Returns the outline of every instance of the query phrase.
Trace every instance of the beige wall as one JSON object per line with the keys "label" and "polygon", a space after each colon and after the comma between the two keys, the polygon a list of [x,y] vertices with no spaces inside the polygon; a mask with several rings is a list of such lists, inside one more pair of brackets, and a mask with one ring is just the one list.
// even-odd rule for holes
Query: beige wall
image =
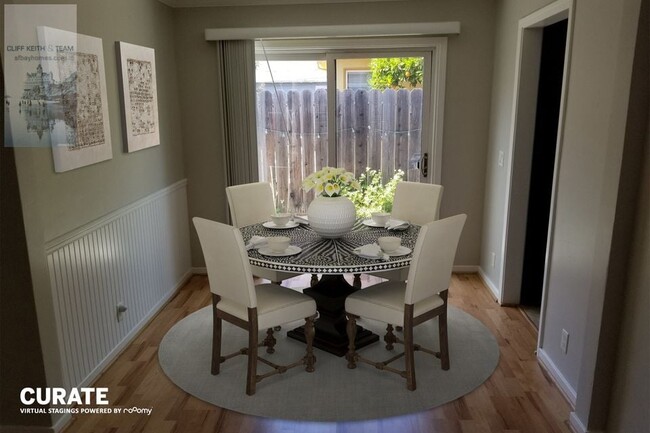
{"label": "beige wall", "polygon": [[[113,156],[111,160],[59,174],[54,172],[51,148],[16,148],[16,162],[34,290],[47,377],[49,387],[61,384],[60,358],[56,340],[51,293],[44,249],[44,244],[49,240],[122,207],[184,178],[183,158],[175,49],[173,13],[172,9],[155,0],[85,0],[78,3],[78,33],[103,38],[104,56]],[[154,48],[156,52],[158,97],[161,145],[130,154],[124,153],[121,127],[122,123],[115,52],[115,41],[122,41]],[[60,3],[55,1],[38,0],[30,3]]]}
{"label": "beige wall", "polygon": [[[444,131],[442,183],[445,187],[441,215],[446,216],[463,212],[469,215],[461,241],[456,263],[460,265],[478,265],[481,237],[486,147],[491,82],[494,23],[494,5],[493,1],[447,0],[412,0],[407,8],[400,2],[355,3],[343,5],[333,4],[182,9],[176,12],[176,28],[182,113],[190,209],[190,216],[200,216],[224,221],[226,214],[224,186],[222,145],[218,141],[220,128],[217,122],[217,108],[214,98],[217,92],[215,51],[214,44],[204,41],[204,28],[374,23],[441,21],[461,21],[461,35],[449,37]],[[192,237],[193,265],[203,267],[203,259],[194,231]]]}
{"label": "beige wall", "polygon": [[647,405],[650,400],[650,377],[647,373],[650,369],[650,316],[648,312],[650,304],[650,225],[650,139],[646,136],[645,152],[643,174],[638,180],[641,187],[638,197],[638,206],[633,236],[623,311],[621,318],[622,325],[618,339],[616,367],[614,371],[614,384],[611,395],[607,432],[614,433],[640,432],[646,431],[650,425],[650,416]]}

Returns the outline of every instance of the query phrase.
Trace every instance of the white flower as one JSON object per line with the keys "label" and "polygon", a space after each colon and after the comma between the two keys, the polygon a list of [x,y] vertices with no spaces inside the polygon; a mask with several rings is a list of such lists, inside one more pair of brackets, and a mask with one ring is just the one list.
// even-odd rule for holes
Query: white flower
{"label": "white flower", "polygon": [[336,194],[336,188],[333,184],[328,182],[325,186],[325,188],[324,189],[326,194],[331,197],[332,195]]}
{"label": "white flower", "polygon": [[317,195],[319,195],[323,193],[324,188],[322,183],[317,183],[315,187],[316,196]]}

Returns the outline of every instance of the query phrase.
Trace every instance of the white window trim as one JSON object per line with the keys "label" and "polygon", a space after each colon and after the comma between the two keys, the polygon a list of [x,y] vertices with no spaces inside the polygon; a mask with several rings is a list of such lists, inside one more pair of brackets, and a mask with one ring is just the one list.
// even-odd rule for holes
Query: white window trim
{"label": "white window trim", "polygon": [[[265,40],[256,42],[256,60],[265,60],[265,55],[270,60],[293,60],[310,59],[327,60],[327,70],[335,70],[335,58],[355,57],[361,54],[365,56],[380,56],[384,53],[394,55],[395,49],[406,50],[400,52],[400,56],[423,56],[430,61],[425,70],[426,96],[423,108],[423,129],[426,128],[426,136],[431,138],[425,150],[429,155],[429,176],[422,181],[429,183],[441,184],[445,93],[446,81],[447,37],[390,37],[388,38],[357,38]],[[335,108],[332,104],[330,108],[328,129],[335,132]],[[329,99],[334,97],[335,84],[333,74],[328,74]],[[330,155],[335,154],[335,138],[329,140]]]}

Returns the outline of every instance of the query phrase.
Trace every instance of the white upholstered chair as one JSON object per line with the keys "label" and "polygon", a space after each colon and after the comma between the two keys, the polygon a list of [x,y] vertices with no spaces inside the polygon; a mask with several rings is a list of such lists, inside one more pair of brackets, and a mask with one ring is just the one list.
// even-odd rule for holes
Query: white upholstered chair
{"label": "white upholstered chair", "polygon": [[[314,333],[314,320],[316,316],[316,305],[313,299],[299,292],[274,284],[254,285],[252,273],[241,235],[238,229],[228,225],[195,217],[193,221],[199,237],[207,267],[213,306],[213,335],[211,373],[215,375],[219,373],[221,363],[235,356],[243,354],[248,355],[248,367],[246,393],[252,396],[255,392],[257,382],[273,374],[284,373],[287,369],[305,364],[307,372],[313,372],[315,360],[312,348]],[[271,328],[300,319],[305,319],[306,356],[287,366],[280,366],[258,356],[258,347],[267,346],[267,353],[273,353],[276,342]],[[221,356],[221,341],[222,319],[248,331],[248,346],[230,355]],[[275,371],[262,375],[257,375],[257,364],[258,360],[272,367]],[[267,329],[267,335],[262,343],[258,343],[259,329]]]}
{"label": "white upholstered chair", "polygon": [[[268,182],[258,182],[227,187],[226,191],[232,222],[234,226],[239,228],[253,224],[261,223],[269,220],[271,215],[276,213],[271,186]],[[254,266],[252,266],[253,275],[258,277],[267,279],[275,283],[280,283],[285,280],[301,274],[285,272]]]}
{"label": "white upholstered chair", "polygon": [[397,184],[391,214],[391,218],[398,219],[407,220],[413,224],[422,225],[438,219],[443,190],[441,185],[402,181]]}
{"label": "white upholstered chair", "polygon": [[[403,282],[389,281],[358,291],[347,297],[345,307],[348,318],[347,329],[349,341],[349,349],[347,354],[348,368],[356,368],[357,361],[367,363],[379,369],[397,373],[407,378],[407,389],[416,390],[414,351],[418,350],[440,357],[442,370],[448,370],[450,365],[447,329],[447,308],[448,292],[454,260],[460,236],[467,216],[463,214],[426,224],[421,227],[415,247],[407,281]],[[387,323],[386,350],[392,350],[394,343],[404,343],[404,352],[383,362],[374,362],[360,356],[356,351],[354,344],[357,326],[356,321],[359,316]],[[440,352],[435,352],[415,344],[413,340],[413,328],[418,325],[438,316]],[[387,364],[405,355],[406,371],[401,371],[391,368]],[[403,326],[404,340],[395,337],[391,323]]]}
{"label": "white upholstered chair", "polygon": [[[438,219],[443,190],[441,185],[402,181],[397,184],[390,218],[408,221],[420,226]],[[372,275],[394,281],[404,281],[408,278],[409,268],[402,268],[383,272],[371,273]]]}

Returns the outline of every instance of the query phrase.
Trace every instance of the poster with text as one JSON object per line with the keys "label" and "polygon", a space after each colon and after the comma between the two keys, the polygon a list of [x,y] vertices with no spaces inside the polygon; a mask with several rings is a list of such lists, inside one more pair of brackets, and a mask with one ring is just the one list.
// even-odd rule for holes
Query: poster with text
{"label": "poster with text", "polygon": [[156,78],[155,54],[154,49],[135,45],[123,42],[116,42],[121,83],[123,111],[123,127],[127,152],[133,152],[160,144]]}

